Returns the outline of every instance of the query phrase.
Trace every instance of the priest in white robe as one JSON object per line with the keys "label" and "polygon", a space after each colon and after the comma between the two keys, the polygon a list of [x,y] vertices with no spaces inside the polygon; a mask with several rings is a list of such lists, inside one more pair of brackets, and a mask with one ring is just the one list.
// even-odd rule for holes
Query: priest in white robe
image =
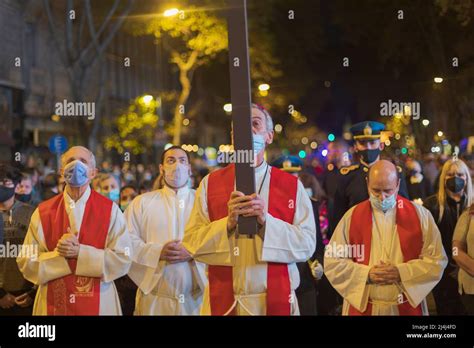
{"label": "priest in white robe", "polygon": [[[230,165],[212,173],[203,179],[197,191],[195,204],[185,234],[183,244],[195,259],[207,264],[208,285],[205,290],[201,315],[299,315],[299,310],[294,290],[299,286],[299,273],[295,263],[308,260],[314,252],[316,244],[316,233],[314,217],[311,203],[302,184],[296,177],[268,165],[264,160],[264,148],[273,141],[273,125],[271,117],[267,111],[260,106],[252,105],[252,125],[254,148],[256,155],[256,163],[255,175],[257,192],[247,196],[240,192],[235,191],[234,166]],[[239,216],[256,216],[259,228],[258,235],[253,238],[237,233],[236,226]]]}
{"label": "priest in white robe", "polygon": [[367,181],[370,199],[360,203],[349,210],[337,226],[330,242],[326,247],[324,263],[326,276],[332,285],[344,299],[342,315],[429,315],[425,298],[439,281],[447,264],[447,258],[443,248],[440,233],[429,211],[420,205],[412,203],[401,196],[397,196],[400,182],[396,168],[391,162],[381,160],[371,167]]}
{"label": "priest in white robe", "polygon": [[195,190],[189,188],[188,183],[190,179],[190,167],[188,154],[179,147],[173,146],[166,150],[162,155],[160,170],[164,186],[160,189],[136,197],[125,211],[133,247],[133,262],[128,276],[138,285],[134,315],[195,315],[199,314],[205,282],[204,265],[193,260],[181,243],[184,233],[184,229],[190,215],[194,202]]}
{"label": "priest in white robe", "polygon": [[128,272],[131,262],[131,245],[124,217],[118,206],[108,199],[90,189],[89,184],[97,172],[94,155],[84,147],[77,146],[69,149],[61,158],[61,171],[66,183],[64,192],[40,204],[33,214],[25,240],[24,245],[37,250],[37,254],[17,257],[17,263],[25,278],[31,282],[39,286],[34,304],[33,315],[121,315],[121,308],[114,281]]}

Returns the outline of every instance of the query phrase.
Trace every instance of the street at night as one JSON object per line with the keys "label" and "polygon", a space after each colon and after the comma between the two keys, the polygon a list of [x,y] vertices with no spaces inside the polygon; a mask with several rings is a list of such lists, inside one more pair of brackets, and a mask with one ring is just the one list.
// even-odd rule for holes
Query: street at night
{"label": "street at night", "polygon": [[[0,0],[0,307],[1,345],[120,343],[138,345],[145,343],[219,344],[220,340],[195,341],[205,331],[210,339],[232,327],[232,342],[363,344],[472,344],[471,321],[474,305],[474,0]],[[244,335],[243,327],[271,326],[264,336]],[[78,337],[76,328],[89,333]]]}

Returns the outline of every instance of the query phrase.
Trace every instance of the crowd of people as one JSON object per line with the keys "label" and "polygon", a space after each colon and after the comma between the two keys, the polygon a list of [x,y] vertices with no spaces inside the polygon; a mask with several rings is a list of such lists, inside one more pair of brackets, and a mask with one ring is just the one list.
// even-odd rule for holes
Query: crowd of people
{"label": "crowd of people", "polygon": [[[3,253],[0,258],[0,315],[328,315],[453,315],[474,314],[474,197],[472,183],[474,161],[472,157],[426,155],[421,158],[399,159],[384,155],[384,143],[379,140],[385,125],[371,120],[351,127],[352,145],[339,141],[329,144],[327,159],[315,167],[294,156],[282,156],[269,164],[265,158],[265,148],[273,142],[273,124],[270,113],[256,104],[252,108],[252,126],[257,165],[255,169],[256,192],[249,196],[234,189],[235,165],[209,168],[178,146],[167,148],[154,166],[96,163],[94,154],[82,146],[74,146],[62,155],[59,173],[47,167],[0,165],[0,241]],[[256,217],[256,236],[237,229],[239,217]],[[13,245],[20,246],[16,255],[6,255]],[[436,307],[429,308],[427,300],[431,293]]]}

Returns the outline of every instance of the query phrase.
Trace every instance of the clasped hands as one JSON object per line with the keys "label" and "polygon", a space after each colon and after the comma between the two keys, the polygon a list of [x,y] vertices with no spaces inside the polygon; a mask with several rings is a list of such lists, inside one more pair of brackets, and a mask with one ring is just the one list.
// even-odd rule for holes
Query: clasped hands
{"label": "clasped hands", "polygon": [[400,275],[399,271],[397,267],[388,263],[381,261],[379,265],[374,265],[369,271],[369,279],[371,283],[379,285],[389,285],[397,283],[401,281]]}
{"label": "clasped hands", "polygon": [[228,215],[227,230],[232,231],[235,229],[240,215],[246,217],[253,216],[257,216],[257,221],[260,226],[264,226],[266,221],[265,207],[265,203],[263,199],[256,193],[250,195],[246,195],[239,191],[235,191],[231,193],[230,199],[228,202]]}
{"label": "clasped hands", "polygon": [[160,260],[169,262],[170,263],[176,263],[188,261],[192,259],[190,254],[184,247],[181,243],[181,240],[173,240],[166,243],[163,247],[160,256]]}
{"label": "clasped hands", "polygon": [[57,244],[56,250],[60,256],[67,258],[77,258],[79,253],[80,244],[77,237],[77,233],[71,233],[69,228],[67,233],[63,234],[63,235],[60,239]]}

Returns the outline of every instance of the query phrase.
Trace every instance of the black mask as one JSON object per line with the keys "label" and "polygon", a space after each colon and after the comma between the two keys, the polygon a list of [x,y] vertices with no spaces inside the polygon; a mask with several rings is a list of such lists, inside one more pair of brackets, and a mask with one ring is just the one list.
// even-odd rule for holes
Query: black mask
{"label": "black mask", "polygon": [[22,202],[26,203],[30,201],[31,199],[32,194],[31,193],[29,194],[16,194],[16,199]]}
{"label": "black mask", "polygon": [[0,188],[0,202],[4,202],[12,198],[15,193],[15,188],[10,188],[2,186]]}
{"label": "black mask", "polygon": [[358,151],[363,161],[367,163],[368,164],[370,164],[377,160],[377,159],[380,154],[381,151],[378,147],[377,149]]}
{"label": "black mask", "polygon": [[446,180],[446,186],[451,192],[456,193],[460,192],[463,189],[465,185],[465,180],[459,177],[453,177]]}

